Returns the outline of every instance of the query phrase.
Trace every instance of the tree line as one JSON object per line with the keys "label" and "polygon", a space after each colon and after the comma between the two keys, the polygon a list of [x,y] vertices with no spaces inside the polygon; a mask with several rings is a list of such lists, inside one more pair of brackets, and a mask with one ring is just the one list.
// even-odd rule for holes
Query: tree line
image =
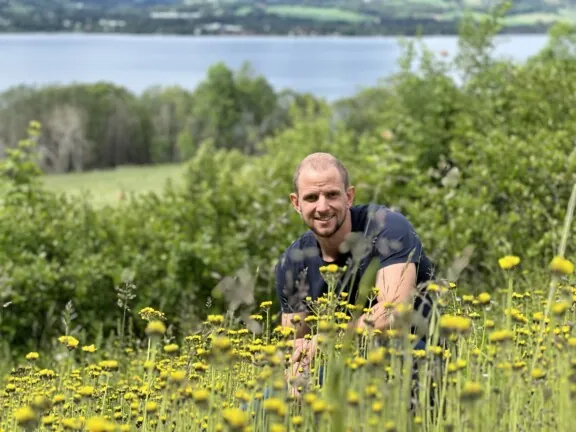
{"label": "tree line", "polygon": [[0,149],[2,153],[24,135],[29,121],[36,120],[42,123],[43,131],[38,141],[41,168],[46,172],[60,173],[108,168],[129,164],[150,164],[180,162],[191,158],[204,140],[213,140],[216,148],[237,149],[247,154],[258,153],[258,143],[265,138],[290,125],[289,108],[294,105],[304,106],[307,102],[317,100],[311,95],[289,91],[275,91],[264,77],[254,74],[248,63],[235,72],[220,62],[210,68],[204,81],[193,91],[178,87],[152,87],[139,96],[122,87],[104,82],[92,84],[54,85],[39,87],[19,86],[0,93]]}

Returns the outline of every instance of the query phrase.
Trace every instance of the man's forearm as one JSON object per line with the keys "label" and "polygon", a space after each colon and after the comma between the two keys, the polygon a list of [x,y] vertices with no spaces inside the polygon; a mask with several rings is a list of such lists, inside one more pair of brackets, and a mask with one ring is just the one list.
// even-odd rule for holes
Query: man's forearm
{"label": "man's forearm", "polygon": [[382,331],[386,329],[391,327],[394,322],[394,317],[393,310],[388,308],[383,302],[379,302],[372,307],[370,312],[365,313],[361,315],[356,325],[358,327],[363,329],[368,327],[374,329]]}

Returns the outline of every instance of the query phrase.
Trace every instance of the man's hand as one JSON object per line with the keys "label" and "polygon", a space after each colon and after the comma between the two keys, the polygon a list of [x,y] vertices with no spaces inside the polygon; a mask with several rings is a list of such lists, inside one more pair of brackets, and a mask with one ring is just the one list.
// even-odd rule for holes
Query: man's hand
{"label": "man's hand", "polygon": [[299,364],[303,367],[308,367],[310,364],[313,357],[315,356],[317,348],[317,335],[314,335],[311,339],[303,338],[295,339],[294,344],[294,351],[292,357],[292,364],[297,365]]}
{"label": "man's hand", "polygon": [[[309,371],[312,360],[316,354],[317,350],[317,334],[310,339],[300,338],[294,340],[294,350],[291,358],[290,365],[287,372],[287,380],[291,387],[291,394],[298,398],[300,397],[297,388],[300,384],[302,374]],[[302,368],[302,372],[298,369]]]}

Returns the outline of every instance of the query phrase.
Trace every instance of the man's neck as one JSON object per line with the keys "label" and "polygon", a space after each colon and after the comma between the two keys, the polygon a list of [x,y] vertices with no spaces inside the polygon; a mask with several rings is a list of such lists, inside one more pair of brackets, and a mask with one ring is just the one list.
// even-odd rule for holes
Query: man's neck
{"label": "man's neck", "polygon": [[321,249],[322,257],[325,261],[331,262],[337,260],[340,254],[340,246],[346,239],[352,229],[351,220],[351,213],[349,209],[346,220],[335,235],[329,238],[319,237],[315,236],[318,243]]}

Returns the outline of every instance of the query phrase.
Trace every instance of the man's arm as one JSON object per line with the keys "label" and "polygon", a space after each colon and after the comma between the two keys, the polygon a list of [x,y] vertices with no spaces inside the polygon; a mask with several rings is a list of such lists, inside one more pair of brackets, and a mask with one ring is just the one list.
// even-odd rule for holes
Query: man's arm
{"label": "man's arm", "polygon": [[422,250],[421,243],[409,221],[401,213],[389,212],[385,217],[383,229],[378,237],[375,247],[375,257],[379,259],[380,267],[376,279],[376,287],[378,291],[377,303],[372,306],[372,311],[361,316],[357,325],[363,329],[367,326],[364,320],[368,320],[375,329],[383,330],[394,325],[394,310],[400,304],[409,305],[413,300],[416,293],[417,277],[417,268]]}
{"label": "man's arm", "polygon": [[412,301],[417,279],[416,270],[416,265],[410,262],[393,264],[380,269],[377,274],[376,287],[378,291],[377,302],[372,308],[372,312],[363,314],[358,321],[358,326],[364,329],[367,325],[365,321],[370,322],[372,327],[381,331],[394,325],[394,310],[387,306],[395,307],[399,304],[409,305]]}

